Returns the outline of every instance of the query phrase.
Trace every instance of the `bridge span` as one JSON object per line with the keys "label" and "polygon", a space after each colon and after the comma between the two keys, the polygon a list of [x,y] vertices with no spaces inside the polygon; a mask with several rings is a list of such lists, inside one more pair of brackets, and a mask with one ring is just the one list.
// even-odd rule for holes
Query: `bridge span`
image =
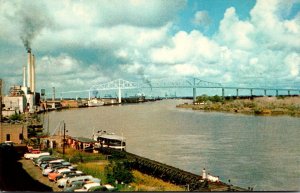
{"label": "bridge span", "polygon": [[220,83],[205,81],[198,78],[183,78],[181,79],[163,78],[160,79],[154,79],[150,81],[149,80],[145,81],[146,80],[137,82],[119,79],[104,83],[96,83],[86,90],[70,91],[64,91],[60,92],[61,96],[66,93],[84,93],[88,92],[89,96],[89,100],[91,97],[91,93],[95,91],[99,91],[116,90],[118,91],[118,102],[121,103],[122,94],[122,90],[140,89],[184,89],[182,88],[192,89],[193,96],[193,100],[196,101],[196,95],[197,97],[196,89],[204,88],[209,89],[222,89],[222,97],[225,97],[225,90],[235,90],[237,98],[239,95],[239,90],[248,90],[250,95],[253,96],[253,91],[263,91],[266,97],[269,91],[275,91],[275,96],[279,96],[279,91],[288,93],[286,94],[291,96],[291,92],[297,92],[298,96],[300,93],[300,88],[283,88],[267,87],[263,87],[255,86],[257,87],[239,86],[225,86]]}

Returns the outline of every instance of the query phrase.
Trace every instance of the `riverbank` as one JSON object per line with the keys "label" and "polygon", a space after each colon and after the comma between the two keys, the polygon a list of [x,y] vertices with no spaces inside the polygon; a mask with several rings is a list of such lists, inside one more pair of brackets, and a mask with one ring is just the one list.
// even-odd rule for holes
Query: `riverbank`
{"label": "riverbank", "polygon": [[[109,183],[106,173],[107,173],[106,168],[110,165],[112,160],[108,160],[107,157],[101,154],[96,154],[84,152],[68,148],[64,156],[61,153],[61,149],[57,149],[57,151],[53,151],[53,155],[58,158],[64,158],[71,161],[74,164],[78,165],[78,169],[83,172],[94,177],[101,179],[101,183],[105,184]],[[131,183],[124,183],[114,184],[118,189],[118,191],[184,191],[187,189],[185,187],[179,186],[162,180],[142,173],[136,170],[132,170],[133,180]],[[47,177],[43,176],[40,169],[32,164],[32,161],[22,158],[17,162],[21,163],[23,170],[28,173],[33,180],[46,186],[51,189],[53,189],[49,191],[55,192],[59,192],[63,189],[58,188],[56,183],[50,182]],[[81,159],[77,159],[78,155]],[[117,159],[113,161],[118,161]]]}
{"label": "riverbank", "polygon": [[251,99],[246,99],[224,100],[216,102],[211,102],[210,100],[204,101],[206,102],[200,101],[199,103],[191,104],[186,103],[175,106],[181,108],[186,108],[194,110],[215,111],[225,112],[238,113],[258,115],[288,115],[293,116],[300,117],[300,96],[295,97],[262,97]]}

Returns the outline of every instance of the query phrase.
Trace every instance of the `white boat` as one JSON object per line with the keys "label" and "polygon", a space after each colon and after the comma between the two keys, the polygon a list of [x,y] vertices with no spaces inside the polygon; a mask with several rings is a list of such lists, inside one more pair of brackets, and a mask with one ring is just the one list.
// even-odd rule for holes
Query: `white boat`
{"label": "white boat", "polygon": [[88,106],[91,107],[103,106],[104,105],[104,101],[100,100],[96,98],[92,98],[94,99],[90,99],[88,102]]}
{"label": "white boat", "polygon": [[122,136],[117,135],[114,133],[110,133],[101,130],[96,133],[94,133],[93,137],[95,141],[98,141],[95,144],[95,148],[107,147],[117,149],[124,151],[126,150],[126,139]]}

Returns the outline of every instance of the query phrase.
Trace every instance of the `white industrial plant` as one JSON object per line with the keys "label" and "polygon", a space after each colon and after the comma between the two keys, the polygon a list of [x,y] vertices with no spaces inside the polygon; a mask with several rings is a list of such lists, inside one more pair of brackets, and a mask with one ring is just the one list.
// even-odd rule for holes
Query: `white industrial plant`
{"label": "white industrial plant", "polygon": [[27,64],[27,68],[26,70],[26,66],[23,67],[23,85],[21,86],[11,86],[9,93],[9,95],[3,97],[3,105],[4,103],[3,114],[4,116],[8,116],[15,113],[23,113],[25,112],[34,113],[36,109],[38,95],[39,95],[35,90],[36,85],[35,62],[35,56],[31,53],[31,49],[28,49],[27,51],[28,57]]}

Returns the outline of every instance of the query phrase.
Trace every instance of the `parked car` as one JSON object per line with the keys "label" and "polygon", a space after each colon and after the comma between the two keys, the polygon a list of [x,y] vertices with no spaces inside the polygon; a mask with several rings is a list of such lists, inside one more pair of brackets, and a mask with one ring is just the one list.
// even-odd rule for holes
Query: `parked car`
{"label": "parked car", "polygon": [[33,152],[35,153],[26,153],[24,154],[24,158],[29,159],[39,158],[40,156],[45,155],[50,155],[50,153],[48,152],[43,152],[37,153]]}
{"label": "parked car", "polygon": [[43,161],[44,162],[51,161],[56,159],[58,158],[52,157],[43,157],[39,162],[38,160],[37,165],[39,168]]}
{"label": "parked car", "polygon": [[[66,173],[62,175],[57,176],[56,179],[56,183],[60,182],[61,179],[66,179],[72,177],[79,176],[81,176],[76,174],[78,174],[77,171],[71,171],[70,173]],[[79,171],[80,172],[83,174],[83,172]]]}
{"label": "parked car", "polygon": [[[60,162],[63,164],[61,165],[67,166],[71,166],[71,163],[66,161]],[[73,165],[74,168],[78,166],[77,165]]]}
{"label": "parked car", "polygon": [[66,168],[61,168],[63,169],[59,169],[57,170],[56,168],[55,172],[52,172],[48,174],[48,178],[50,181],[54,181],[57,176],[61,174],[60,173],[64,172],[65,171],[72,171],[70,169]]}
{"label": "parked car", "polygon": [[60,177],[62,178],[58,177],[59,178],[61,178],[57,180],[57,184],[59,188],[63,188],[66,187],[67,180],[71,179],[72,178],[82,176],[86,176],[86,174],[82,173],[83,174],[76,173],[74,174],[68,174],[64,177]]}
{"label": "parked car", "polygon": [[62,177],[66,176],[68,174],[83,174],[83,172],[81,171],[74,171],[70,170],[72,171],[65,171],[61,173],[57,176],[55,177],[54,181],[56,182]]}
{"label": "parked car", "polygon": [[57,166],[63,166],[62,163],[55,163],[49,164],[49,161],[43,161],[42,163],[41,161],[40,168],[40,169],[45,170],[43,169],[50,168]]}
{"label": "parked car", "polygon": [[90,175],[85,175],[87,176],[80,176],[68,179],[66,182],[66,185],[64,185],[68,187],[73,183],[71,182],[78,181],[87,181],[92,179],[94,177]]}
{"label": "parked car", "polygon": [[42,172],[42,173],[44,176],[48,176],[48,174],[54,172],[56,170],[60,169],[67,168],[67,167],[60,165],[56,165],[54,166],[45,168]]}
{"label": "parked car", "polygon": [[62,162],[65,160],[61,159],[56,159],[54,160],[46,160],[41,162],[39,166],[40,166],[41,169],[43,169],[49,166],[50,167],[54,166],[55,165],[62,165]]}
{"label": "parked car", "polygon": [[75,189],[79,189],[83,187],[84,184],[85,186],[85,182],[83,181],[76,181],[72,183],[71,186],[64,189],[63,192],[74,192]]}
{"label": "parked car", "polygon": [[40,162],[45,161],[49,158],[57,159],[52,156],[48,155],[42,155],[37,158],[34,158],[32,161],[35,166],[37,166]]}
{"label": "parked car", "polygon": [[91,188],[96,187],[100,187],[100,183],[89,183],[85,184],[82,188],[78,189],[75,189],[74,192],[86,192],[90,190]]}

